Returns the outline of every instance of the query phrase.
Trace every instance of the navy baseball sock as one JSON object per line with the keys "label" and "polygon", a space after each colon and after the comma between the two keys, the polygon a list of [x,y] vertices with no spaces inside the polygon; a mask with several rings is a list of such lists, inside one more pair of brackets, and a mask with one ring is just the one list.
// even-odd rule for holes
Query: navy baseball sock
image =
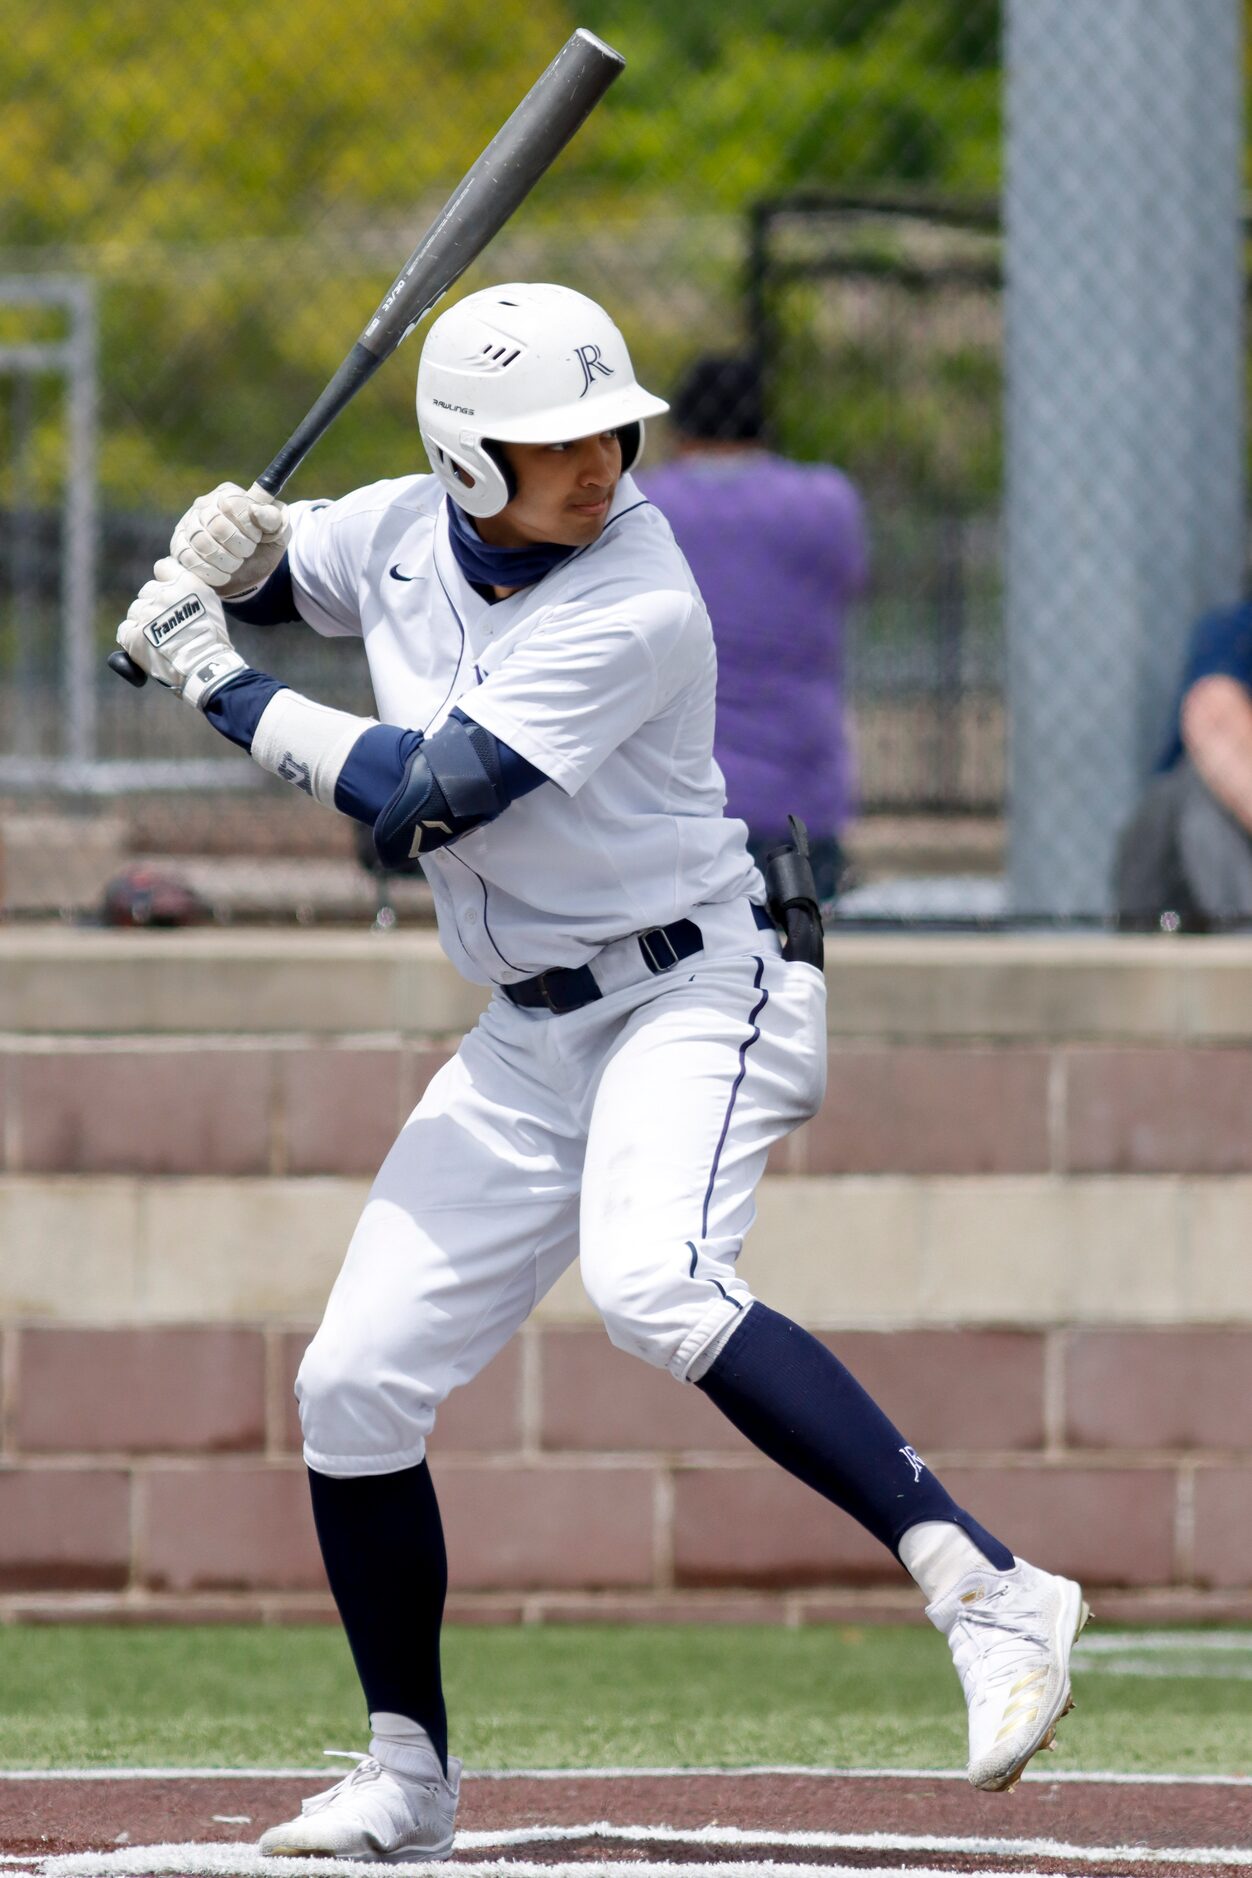
{"label": "navy baseball sock", "polygon": [[325,1567],[371,1715],[380,1712],[408,1717],[424,1728],[447,1773],[447,1724],[440,1669],[440,1634],[447,1583],[446,1553],[438,1503],[426,1461],[417,1466],[386,1475],[337,1479],[309,1471],[314,1520]]}
{"label": "navy baseball sock", "polygon": [[960,1526],[996,1570],[1012,1569],[1014,1556],[953,1500],[878,1406],[838,1359],[805,1329],[756,1301],[697,1385],[744,1435],[772,1459],[848,1513],[895,1553],[906,1530],[924,1521],[944,1521]]}

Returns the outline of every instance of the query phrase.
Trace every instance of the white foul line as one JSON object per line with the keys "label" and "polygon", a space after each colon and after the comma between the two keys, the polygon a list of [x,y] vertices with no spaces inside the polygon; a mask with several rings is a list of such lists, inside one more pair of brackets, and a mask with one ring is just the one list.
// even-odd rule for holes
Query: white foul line
{"label": "white foul line", "polygon": [[1123,1654],[1139,1655],[1180,1653],[1188,1655],[1195,1653],[1252,1654],[1252,1631],[1157,1630],[1136,1632],[1108,1632],[1084,1635],[1074,1646],[1074,1659]]}
{"label": "white foul line", "polygon": [[602,1821],[581,1825],[561,1827],[534,1827],[458,1833],[457,1845],[468,1850],[483,1850],[487,1847],[595,1839],[636,1843],[674,1844],[723,1848],[743,1846],[817,1850],[957,1854],[1055,1860],[1064,1859],[1087,1864],[1106,1864],[1124,1861],[1241,1867],[1252,1867],[1252,1848],[1154,1848],[1130,1845],[1112,1847],[1064,1843],[1045,1837],[1019,1838],[979,1835],[908,1834],[875,1832],[843,1833],[815,1830],[750,1829],[716,1825],[700,1828],[627,1826]]}
{"label": "white foul line", "polygon": [[1211,1681],[1252,1680],[1252,1661],[1244,1662],[1209,1663],[1200,1658],[1173,1657],[1169,1659],[1141,1658],[1133,1655],[1121,1656],[1110,1655],[1086,1666],[1087,1673],[1113,1678],[1134,1678],[1173,1681]]}
{"label": "white foul line", "polygon": [[[464,1769],[464,1780],[560,1782],[564,1781],[653,1779],[801,1777],[819,1780],[912,1780],[965,1782],[967,1776],[960,1770],[856,1767],[848,1768],[794,1764],[752,1764],[740,1766],[623,1766],[526,1769]],[[0,1781],[170,1781],[335,1780],[334,1772],[323,1767],[222,1767],[73,1767],[0,1770]],[[1061,1770],[1046,1773],[1027,1769],[1021,1785],[1080,1784],[1145,1786],[1252,1787],[1252,1775],[1234,1775]]]}
{"label": "white foul line", "polygon": [[1086,1674],[1169,1680],[1252,1680],[1252,1633],[1220,1632],[1155,1631],[1130,1634],[1110,1634],[1083,1640],[1074,1663]]}
{"label": "white foul line", "polygon": [[[178,1874],[180,1878],[269,1878],[360,1878],[361,1863],[332,1859],[241,1859],[238,1849],[191,1846],[153,1848],[161,1862],[131,1860],[120,1865],[84,1856],[49,1859],[35,1878],[148,1878],[152,1875]],[[386,1870],[401,1878],[531,1878],[587,1878],[590,1868],[597,1878],[814,1878],[813,1864],[766,1861],[659,1862],[607,1861],[548,1864],[504,1859],[480,1863],[388,1863]],[[822,1866],[822,1878],[901,1878],[900,1867]],[[979,1878],[1052,1878],[1056,1876],[1019,1866],[985,1868]],[[949,1868],[909,1867],[908,1878],[955,1878]],[[210,1861],[207,1853],[224,1850],[229,1857]]]}
{"label": "white foul line", "polygon": [[[1252,1848],[1111,1846],[1073,1844],[1046,1838],[1001,1838],[988,1836],[759,1830],[714,1826],[696,1829],[619,1825],[597,1820],[583,1825],[462,1832],[457,1839],[457,1851],[479,1852],[531,1845],[606,1841],[620,1844],[699,1847],[713,1853],[733,1848],[973,1856],[1003,1860],[1032,1859],[1095,1867],[1125,1864],[1191,1866],[1209,1870],[1252,1868]],[[50,1857],[41,1864],[42,1878],[107,1878],[111,1874],[205,1873],[262,1874],[310,1872],[328,1878],[334,1873],[360,1871],[346,1860],[265,1859],[240,1845],[193,1844],[127,1848],[117,1852]],[[813,1866],[765,1861],[714,1861],[682,1864],[596,1861],[597,1872],[701,1874],[761,1874],[812,1873]],[[587,1872],[587,1865],[533,1864],[499,1858],[487,1864],[459,1862],[444,1872],[536,1873],[548,1878],[564,1872]],[[394,1871],[426,1872],[435,1869],[425,1861],[392,1865]],[[826,1872],[866,1869],[822,1866]]]}
{"label": "white foul line", "polygon": [[[734,1767],[619,1767],[564,1769],[466,1770],[462,1778],[499,1781],[534,1779],[540,1781],[700,1778],[803,1777],[812,1779],[946,1781],[967,1784],[967,1776],[962,1770],[855,1767],[846,1768],[791,1764],[757,1764]],[[1061,1770],[1045,1772],[1028,1768],[1022,1778],[1021,1786],[1065,1784],[1252,1787],[1252,1775],[1224,1775]]]}

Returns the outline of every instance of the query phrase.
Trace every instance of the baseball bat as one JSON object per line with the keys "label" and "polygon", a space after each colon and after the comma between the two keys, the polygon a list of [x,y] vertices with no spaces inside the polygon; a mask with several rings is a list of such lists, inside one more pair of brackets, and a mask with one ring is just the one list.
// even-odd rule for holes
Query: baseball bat
{"label": "baseball bat", "polygon": [[[407,261],[322,393],[253,486],[275,497],[316,442],[353,397],[490,242],[563,149],[622,70],[626,61],[617,51],[583,27],[576,30],[464,176]],[[146,673],[119,648],[107,658],[111,669],[137,688],[146,683]]]}

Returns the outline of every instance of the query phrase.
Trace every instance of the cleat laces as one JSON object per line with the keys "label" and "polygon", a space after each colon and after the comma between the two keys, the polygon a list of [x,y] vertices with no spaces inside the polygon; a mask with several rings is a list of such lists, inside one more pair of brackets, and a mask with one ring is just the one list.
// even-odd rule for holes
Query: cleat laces
{"label": "cleat laces", "polygon": [[397,1773],[374,1754],[324,1749],[326,1756],[353,1763],[349,1772],[327,1789],[302,1800],[299,1817],[269,1829],[261,1838],[262,1856],[342,1857],[369,1862],[394,1858],[404,1853],[436,1860],[446,1858],[452,1850],[460,1766],[456,1760],[449,1763],[450,1780],[440,1774],[420,1779]]}
{"label": "cleat laces", "polygon": [[364,1787],[376,1782],[383,1772],[381,1764],[371,1756],[344,1750],[322,1750],[325,1757],[351,1760],[357,1764],[340,1781],[325,1791],[302,1801],[301,1808],[302,1815],[314,1814],[350,1790]]}
{"label": "cleat laces", "polygon": [[1089,1614],[1078,1584],[1040,1571],[1019,1559],[1013,1571],[995,1576],[973,1572],[928,1608],[928,1616],[947,1639],[969,1711],[969,1782],[985,1792],[1012,1789],[1032,1755],[1051,1744],[1057,1724],[1072,1706],[1068,1674],[1070,1649]]}
{"label": "cleat laces", "polygon": [[1041,1657],[1046,1661],[1048,1650],[1047,1626],[1043,1611],[1033,1606],[1013,1611],[1010,1629],[999,1611],[1006,1590],[995,1590],[975,1603],[959,1607],[948,1640],[963,1687],[968,1691],[971,1679],[978,1672],[984,1680],[984,1701],[1003,1690],[1010,1701],[1016,1693],[1027,1697],[1036,1686]]}
{"label": "cleat laces", "polygon": [[387,1769],[373,1756],[352,1751],[323,1749],[324,1757],[350,1760],[357,1763],[341,1780],[325,1791],[301,1801],[301,1815],[315,1814],[349,1793],[354,1793],[372,1785],[386,1774],[407,1788],[436,1795],[440,1784],[432,1780],[422,1780]]}

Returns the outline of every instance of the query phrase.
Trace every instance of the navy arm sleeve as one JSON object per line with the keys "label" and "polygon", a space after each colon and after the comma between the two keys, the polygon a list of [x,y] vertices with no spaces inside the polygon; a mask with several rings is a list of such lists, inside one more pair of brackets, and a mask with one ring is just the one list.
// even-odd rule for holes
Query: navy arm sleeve
{"label": "navy arm sleeve", "polygon": [[[508,745],[457,709],[429,739],[419,731],[386,724],[372,725],[363,730],[341,766],[334,790],[334,807],[373,829],[381,860],[394,862],[444,845],[499,815],[509,804],[549,780],[544,773]],[[204,713],[219,733],[249,752],[263,711],[283,685],[268,675],[248,668],[212,697]]]}
{"label": "navy arm sleeve", "polygon": [[210,700],[204,710],[204,715],[217,731],[246,751],[250,752],[259,720],[265,708],[277,692],[286,688],[278,680],[249,667],[227,682]]}
{"label": "navy arm sleeve", "polygon": [[222,601],[229,618],[234,621],[258,626],[303,623],[296,604],[288,556],[285,552],[278,566],[255,594],[245,599]]}

